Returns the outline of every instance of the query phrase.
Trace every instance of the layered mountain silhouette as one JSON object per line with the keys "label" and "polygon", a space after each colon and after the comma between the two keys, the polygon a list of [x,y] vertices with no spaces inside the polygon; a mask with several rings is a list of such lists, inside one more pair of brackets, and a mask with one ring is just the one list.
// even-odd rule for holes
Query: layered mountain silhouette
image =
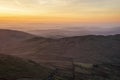
{"label": "layered mountain silhouette", "polygon": [[[113,68],[114,70],[119,72],[117,67],[117,70],[115,69],[116,65],[120,64],[120,34],[106,36],[100,35],[94,35],[78,36],[68,37],[53,39],[55,38],[46,38],[37,36],[23,32],[19,31],[9,30],[2,30],[1,28],[0,33],[0,53],[6,55],[10,55],[14,57],[19,57],[26,60],[30,60],[36,62],[34,63],[40,64],[47,67],[56,67],[62,69],[66,69],[67,67],[68,73],[73,72],[68,70],[69,69],[71,70],[73,66],[73,64],[77,66],[80,71],[81,76],[82,75],[84,74],[84,76],[83,78],[79,78],[79,70],[76,74],[78,78],[75,80],[80,80],[78,79],[84,80],[84,78],[87,75],[88,80],[92,74],[91,74],[91,70],[95,67],[97,67],[97,69],[95,69],[95,76],[98,73],[102,73],[98,76],[101,76],[103,72],[96,71],[97,70],[104,70],[104,68],[112,69]],[[90,71],[90,74],[85,73],[81,73],[81,69],[84,70]],[[108,73],[111,73],[108,71],[105,73],[110,76]],[[107,66],[102,64],[110,64]],[[115,79],[119,80],[119,76]],[[113,66],[111,68],[111,64],[115,66]],[[99,65],[101,66],[99,69],[98,66]],[[72,74],[67,74],[67,76],[70,75]],[[64,71],[60,73],[63,74]],[[64,80],[64,78],[62,77],[63,79],[61,80]],[[67,80],[66,77],[65,80]],[[87,65],[87,69],[86,67]]]}
{"label": "layered mountain silhouette", "polygon": [[[37,58],[41,57],[43,59],[50,59],[48,58],[54,59],[54,58],[59,60],[59,58],[62,59],[70,59],[72,58],[76,60],[77,61],[89,63],[89,62],[91,63],[107,61],[110,62],[115,61],[116,63],[118,58],[119,60],[120,53],[119,55],[120,49],[120,36],[119,34],[117,35],[104,36],[100,35],[88,35],[84,36],[68,37],[58,39],[46,38],[42,37],[38,37],[22,32],[6,30],[2,30],[0,33],[2,32],[4,35],[4,37],[2,37],[0,36],[4,41],[9,40],[7,41],[11,43],[15,46],[10,45],[12,46],[7,50],[2,52],[6,53],[5,52],[12,54],[26,57]],[[21,41],[16,44],[13,43],[17,41]],[[4,40],[5,38],[6,40]],[[5,48],[7,49],[7,47]]]}

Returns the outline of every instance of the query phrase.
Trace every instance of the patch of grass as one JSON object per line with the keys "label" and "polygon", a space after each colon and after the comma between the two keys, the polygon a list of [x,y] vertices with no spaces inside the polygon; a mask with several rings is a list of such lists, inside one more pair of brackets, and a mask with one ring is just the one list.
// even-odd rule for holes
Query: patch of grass
{"label": "patch of grass", "polygon": [[6,55],[0,55],[0,78],[11,80],[17,79],[20,78],[28,78],[26,77],[31,78],[39,78],[43,79],[47,77],[49,74],[51,70],[47,68],[40,66],[40,65],[28,60],[24,60],[19,58]]}

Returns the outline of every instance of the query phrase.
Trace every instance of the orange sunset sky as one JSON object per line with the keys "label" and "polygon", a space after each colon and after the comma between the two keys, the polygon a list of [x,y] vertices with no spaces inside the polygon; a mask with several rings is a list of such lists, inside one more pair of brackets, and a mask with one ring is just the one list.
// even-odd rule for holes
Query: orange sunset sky
{"label": "orange sunset sky", "polygon": [[120,0],[0,0],[0,22],[120,22]]}
{"label": "orange sunset sky", "polygon": [[[111,23],[116,24],[120,23],[120,0],[0,0],[0,26],[1,24],[0,28],[4,28],[7,27],[2,25],[4,24],[29,23],[48,23],[57,24],[55,23],[64,24],[73,24],[77,23],[86,24],[90,23],[94,24]],[[26,28],[25,25],[24,27]],[[29,26],[28,24],[27,26]]]}

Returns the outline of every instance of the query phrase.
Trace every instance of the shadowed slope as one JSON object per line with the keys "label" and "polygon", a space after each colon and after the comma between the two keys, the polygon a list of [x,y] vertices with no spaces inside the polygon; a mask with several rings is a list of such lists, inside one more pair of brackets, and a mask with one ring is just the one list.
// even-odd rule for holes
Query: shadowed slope
{"label": "shadowed slope", "polygon": [[15,45],[16,45],[22,41],[27,40],[25,39],[29,39],[35,36],[32,35],[24,32],[14,30],[0,29],[0,51],[2,51],[0,52],[5,51],[9,48]]}
{"label": "shadowed slope", "polygon": [[0,80],[3,79],[9,80],[13,80],[21,78],[39,78],[44,79],[49,75],[50,69],[45,68],[41,66],[40,65],[35,63],[35,62],[29,60],[25,60],[20,58],[7,55],[0,54]]}
{"label": "shadowed slope", "polygon": [[[0,30],[0,41],[5,41],[8,42],[12,40],[17,41],[28,39],[32,37],[33,37],[33,35],[20,31],[13,30],[1,29]],[[9,41],[7,41],[7,40],[8,40]]]}
{"label": "shadowed slope", "polygon": [[30,39],[27,40],[22,42],[22,44],[20,44],[12,49],[8,50],[9,51],[13,53],[15,55],[24,57],[34,59],[36,59],[36,61],[41,59],[49,61],[50,60],[69,60],[71,58],[75,59],[77,61],[89,63],[104,62],[104,61],[109,62],[119,62],[120,53],[119,55],[120,49],[120,35],[102,36],[98,36],[91,35],[87,36],[84,36],[72,37],[57,39],[53,39],[47,38],[37,37]]}
{"label": "shadowed slope", "polygon": [[[4,31],[8,34],[5,35],[9,37],[4,39],[6,39],[10,38],[9,42],[12,44],[14,44],[14,46],[11,45],[11,47],[7,46],[4,48],[7,50],[3,50],[1,51],[7,54],[10,53],[13,55],[19,56],[20,57],[32,59],[39,62],[46,62],[53,61],[51,62],[62,61],[70,61],[71,57],[72,58],[76,61],[78,61],[88,63],[92,63],[105,62],[103,61],[110,62],[114,62],[118,63],[120,60],[119,61],[120,53],[119,55],[120,49],[120,36],[119,34],[117,35],[104,36],[98,35],[79,36],[73,37],[69,37],[58,39],[45,38],[41,37],[32,36],[29,34],[16,31],[11,31],[7,30],[9,31]],[[18,35],[16,36],[20,38],[16,38],[15,34],[12,33],[17,33],[22,34],[22,37],[21,37]],[[29,35],[30,35],[30,37],[28,38],[25,37],[26,34]],[[16,42],[17,40],[17,43],[16,44],[12,42]],[[11,35],[8,33],[6,32],[10,32],[11,34]],[[3,33],[2,31],[1,33]],[[15,36],[12,36],[13,35]],[[21,42],[18,42],[19,41]]]}

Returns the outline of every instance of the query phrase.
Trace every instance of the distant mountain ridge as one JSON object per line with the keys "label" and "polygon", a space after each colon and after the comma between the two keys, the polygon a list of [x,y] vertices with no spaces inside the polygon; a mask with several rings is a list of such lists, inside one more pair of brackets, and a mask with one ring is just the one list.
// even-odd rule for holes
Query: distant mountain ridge
{"label": "distant mountain ridge", "polygon": [[16,39],[21,40],[24,39],[22,40],[29,38],[31,38],[33,35],[25,32],[13,30],[4,29],[0,29],[0,40],[2,40],[6,39],[6,38],[10,40],[11,39]]}
{"label": "distant mountain ridge", "polygon": [[68,37],[77,36],[92,35],[96,34],[99,35],[111,35],[120,34],[120,27],[118,26],[112,27],[114,28],[109,27],[105,28],[100,27],[100,26],[96,28],[92,26],[88,25],[90,26],[86,28],[86,26],[81,26],[83,27],[78,26],[80,27],[75,27],[74,25],[74,27],[60,28],[57,29],[53,28],[45,29],[31,30],[29,32],[36,35],[46,37],[53,37],[56,38],[54,37],[59,38]]}
{"label": "distant mountain ridge", "polygon": [[91,35],[81,36],[67,37],[55,39],[51,38],[47,38],[35,36],[32,35],[27,33],[11,30],[0,30],[0,35],[3,35],[1,36],[0,37],[0,43],[4,45],[1,41],[3,39],[4,42],[8,42],[7,41],[11,44],[9,46],[5,46],[4,49],[2,49],[3,47],[2,45],[1,48],[2,50],[0,50],[2,53],[9,54],[25,58],[31,59],[38,62],[42,62],[61,61],[66,61],[71,59],[71,58],[75,60],[76,61],[88,63],[92,63],[105,62],[103,61],[110,62],[114,62],[118,63],[120,62],[119,57],[120,59],[120,34],[114,35],[105,36],[101,35]]}

